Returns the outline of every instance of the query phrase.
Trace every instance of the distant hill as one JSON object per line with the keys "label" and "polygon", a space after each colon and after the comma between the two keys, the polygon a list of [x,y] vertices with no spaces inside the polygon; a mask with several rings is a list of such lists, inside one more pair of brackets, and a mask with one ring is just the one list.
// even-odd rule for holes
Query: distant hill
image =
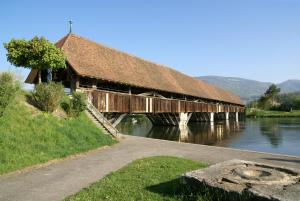
{"label": "distant hill", "polygon": [[[233,77],[211,76],[199,76],[201,77],[196,77],[196,78],[216,86],[232,92],[240,96],[243,101],[248,102],[257,98],[263,94],[266,90],[272,83],[270,82],[262,82],[248,79]],[[283,93],[294,92],[299,92],[300,90],[300,80],[287,80],[287,81],[277,84],[278,87],[280,87]]]}
{"label": "distant hill", "polygon": [[288,80],[283,82],[279,84],[276,85],[280,88],[282,89],[280,90],[284,93],[295,92],[300,92],[300,80],[295,80],[295,79],[293,80]]}

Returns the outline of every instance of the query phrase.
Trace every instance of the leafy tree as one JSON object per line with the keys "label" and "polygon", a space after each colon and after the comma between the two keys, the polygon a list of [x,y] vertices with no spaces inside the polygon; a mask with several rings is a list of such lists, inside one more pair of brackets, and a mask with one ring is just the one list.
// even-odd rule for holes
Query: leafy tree
{"label": "leafy tree", "polygon": [[269,107],[268,102],[268,98],[265,96],[261,96],[258,101],[258,107],[262,109],[267,109]]}
{"label": "leafy tree", "polygon": [[283,111],[287,111],[298,110],[300,109],[300,93],[288,93],[284,94],[281,94],[276,97],[278,101],[280,104],[281,105],[276,108],[275,109]]}
{"label": "leafy tree", "polygon": [[258,101],[258,104],[259,108],[265,109],[269,109],[275,106],[276,105],[275,98],[280,92],[280,88],[279,88],[274,84],[272,84],[266,91],[263,96],[260,97]]}
{"label": "leafy tree", "polygon": [[41,70],[54,70],[62,68],[66,68],[65,58],[61,50],[55,47],[56,46],[43,37],[35,37],[30,40],[25,40],[23,39],[19,40],[13,39],[8,43],[4,43],[4,47],[6,48],[7,52],[7,59],[9,62],[17,67],[22,67],[39,70],[39,83],[41,80]]}
{"label": "leafy tree", "polygon": [[269,98],[273,98],[280,93],[281,90],[274,84],[272,84],[267,90],[264,95],[265,95],[265,97]]}

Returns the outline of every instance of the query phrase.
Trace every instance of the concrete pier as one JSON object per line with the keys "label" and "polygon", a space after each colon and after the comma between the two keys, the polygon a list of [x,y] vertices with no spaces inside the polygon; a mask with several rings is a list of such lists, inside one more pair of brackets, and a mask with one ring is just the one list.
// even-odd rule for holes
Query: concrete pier
{"label": "concrete pier", "polygon": [[225,112],[225,120],[229,120],[229,112]]}
{"label": "concrete pier", "polygon": [[212,112],[208,115],[210,115],[210,122],[214,122],[214,113]]}

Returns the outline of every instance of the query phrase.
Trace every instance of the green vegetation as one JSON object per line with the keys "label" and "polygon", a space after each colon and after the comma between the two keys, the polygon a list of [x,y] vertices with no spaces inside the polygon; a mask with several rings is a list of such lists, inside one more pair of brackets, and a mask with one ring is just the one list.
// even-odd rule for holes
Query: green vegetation
{"label": "green vegetation", "polygon": [[197,200],[201,201],[220,200],[245,200],[245,198],[233,197],[219,191],[213,191],[203,187],[195,188],[184,183],[181,179],[181,175],[189,171],[206,167],[207,165],[189,160],[172,157],[160,156],[158,157],[152,157],[135,161],[127,166],[107,176],[89,187],[84,189],[78,193],[66,199],[68,201],[86,201],[99,200],[118,201],[141,200],[153,200],[157,201],[162,200],[167,201],[178,201],[185,200],[190,201]]}
{"label": "green vegetation", "polygon": [[38,70],[38,83],[41,83],[42,79],[42,71],[46,73],[46,80],[47,82],[52,80],[52,70],[62,69],[66,68],[66,61],[62,51],[49,41],[43,37],[35,37],[30,40],[25,40],[23,39],[19,40],[13,39],[8,43],[4,43],[4,47],[6,48],[7,52],[7,60],[12,64],[17,67],[23,67]]}
{"label": "green vegetation", "polygon": [[78,92],[74,92],[72,95],[72,97],[66,97],[64,100],[61,105],[62,107],[65,111],[69,117],[76,117],[80,116],[81,112],[83,112],[86,108],[87,107],[86,100],[86,96],[84,93]]}
{"label": "green vegetation", "polygon": [[34,102],[37,106],[37,107],[43,111],[49,112],[51,113],[57,109],[59,107],[63,97],[65,96],[64,91],[63,85],[52,82],[48,83],[41,83],[35,86],[32,96]]}
{"label": "green vegetation", "polygon": [[53,159],[61,158],[78,153],[85,152],[106,145],[111,145],[116,142],[109,136],[104,134],[83,114],[74,119],[66,119],[42,112],[31,106],[26,103],[24,94],[20,94],[14,101],[9,104],[0,120],[0,174],[6,173],[12,171],[37,164],[46,162]]}
{"label": "green vegetation", "polygon": [[19,40],[13,39],[8,43],[5,43],[4,46],[7,51],[7,58],[9,62],[17,67],[22,67],[41,70],[66,68],[65,58],[61,50],[59,49],[53,44],[44,38],[43,37],[39,38],[35,37],[29,41],[23,39]]}
{"label": "green vegetation", "polygon": [[275,86],[277,85],[271,85],[264,94],[264,95],[259,98],[258,101],[253,101],[249,103],[248,108],[246,112],[247,117],[300,117],[300,93],[295,93],[279,94],[280,90],[280,89]]}
{"label": "green vegetation", "polygon": [[277,96],[277,99],[280,104],[279,106],[275,107],[276,110],[285,111],[300,110],[300,93],[289,93],[287,94],[281,94]]}
{"label": "green vegetation", "polygon": [[258,107],[263,109],[267,110],[274,107],[278,105],[280,103],[277,103],[275,99],[276,97],[280,92],[280,88],[276,88],[278,87],[274,84],[272,84],[266,91],[263,96],[260,97],[258,101]]}
{"label": "green vegetation", "polygon": [[251,109],[247,109],[246,114],[247,117],[300,117],[300,110],[294,110],[290,112],[278,111],[263,110],[250,108]]}
{"label": "green vegetation", "polygon": [[13,101],[17,92],[19,91],[20,87],[20,86],[19,82],[15,79],[14,75],[10,73],[4,72],[5,73],[0,73],[0,117],[2,116],[5,110],[11,101]]}
{"label": "green vegetation", "polygon": [[188,160],[171,157],[152,157],[150,158],[138,160],[116,172],[111,174],[88,188],[67,199],[68,201],[83,200],[87,201],[92,200],[113,200],[117,201],[126,200],[179,200],[183,198],[191,198],[195,195],[189,195],[183,185],[181,185],[179,177],[185,172],[205,167],[207,166],[196,162]]}

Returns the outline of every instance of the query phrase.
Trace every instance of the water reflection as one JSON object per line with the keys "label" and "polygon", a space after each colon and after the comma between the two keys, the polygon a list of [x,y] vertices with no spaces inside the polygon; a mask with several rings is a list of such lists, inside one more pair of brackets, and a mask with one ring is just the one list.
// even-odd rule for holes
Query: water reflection
{"label": "water reflection", "polygon": [[[168,126],[152,126],[151,122],[146,120],[138,121],[134,117],[128,118],[117,126],[122,133],[131,135],[142,136],[152,138],[183,142],[199,144],[212,145],[226,146],[226,139],[233,138],[241,134],[241,130],[239,122],[232,121],[232,122],[227,121],[214,123],[207,122],[195,123],[190,124],[186,127]],[[136,122],[135,124],[132,122]]]}
{"label": "water reflection", "polygon": [[260,126],[261,134],[266,137],[267,137],[270,142],[272,146],[277,147],[282,143],[282,138],[280,124],[279,122],[275,123],[276,119],[265,119],[260,122]]}
{"label": "water reflection", "polygon": [[118,125],[118,129],[125,134],[161,139],[183,142],[210,145],[228,147],[258,151],[269,152],[300,156],[300,118],[252,119],[248,119],[243,122],[228,121],[211,123],[194,123],[190,124],[184,129],[178,127],[158,126],[152,127],[151,122],[146,119],[146,118],[138,116],[130,116]]}

